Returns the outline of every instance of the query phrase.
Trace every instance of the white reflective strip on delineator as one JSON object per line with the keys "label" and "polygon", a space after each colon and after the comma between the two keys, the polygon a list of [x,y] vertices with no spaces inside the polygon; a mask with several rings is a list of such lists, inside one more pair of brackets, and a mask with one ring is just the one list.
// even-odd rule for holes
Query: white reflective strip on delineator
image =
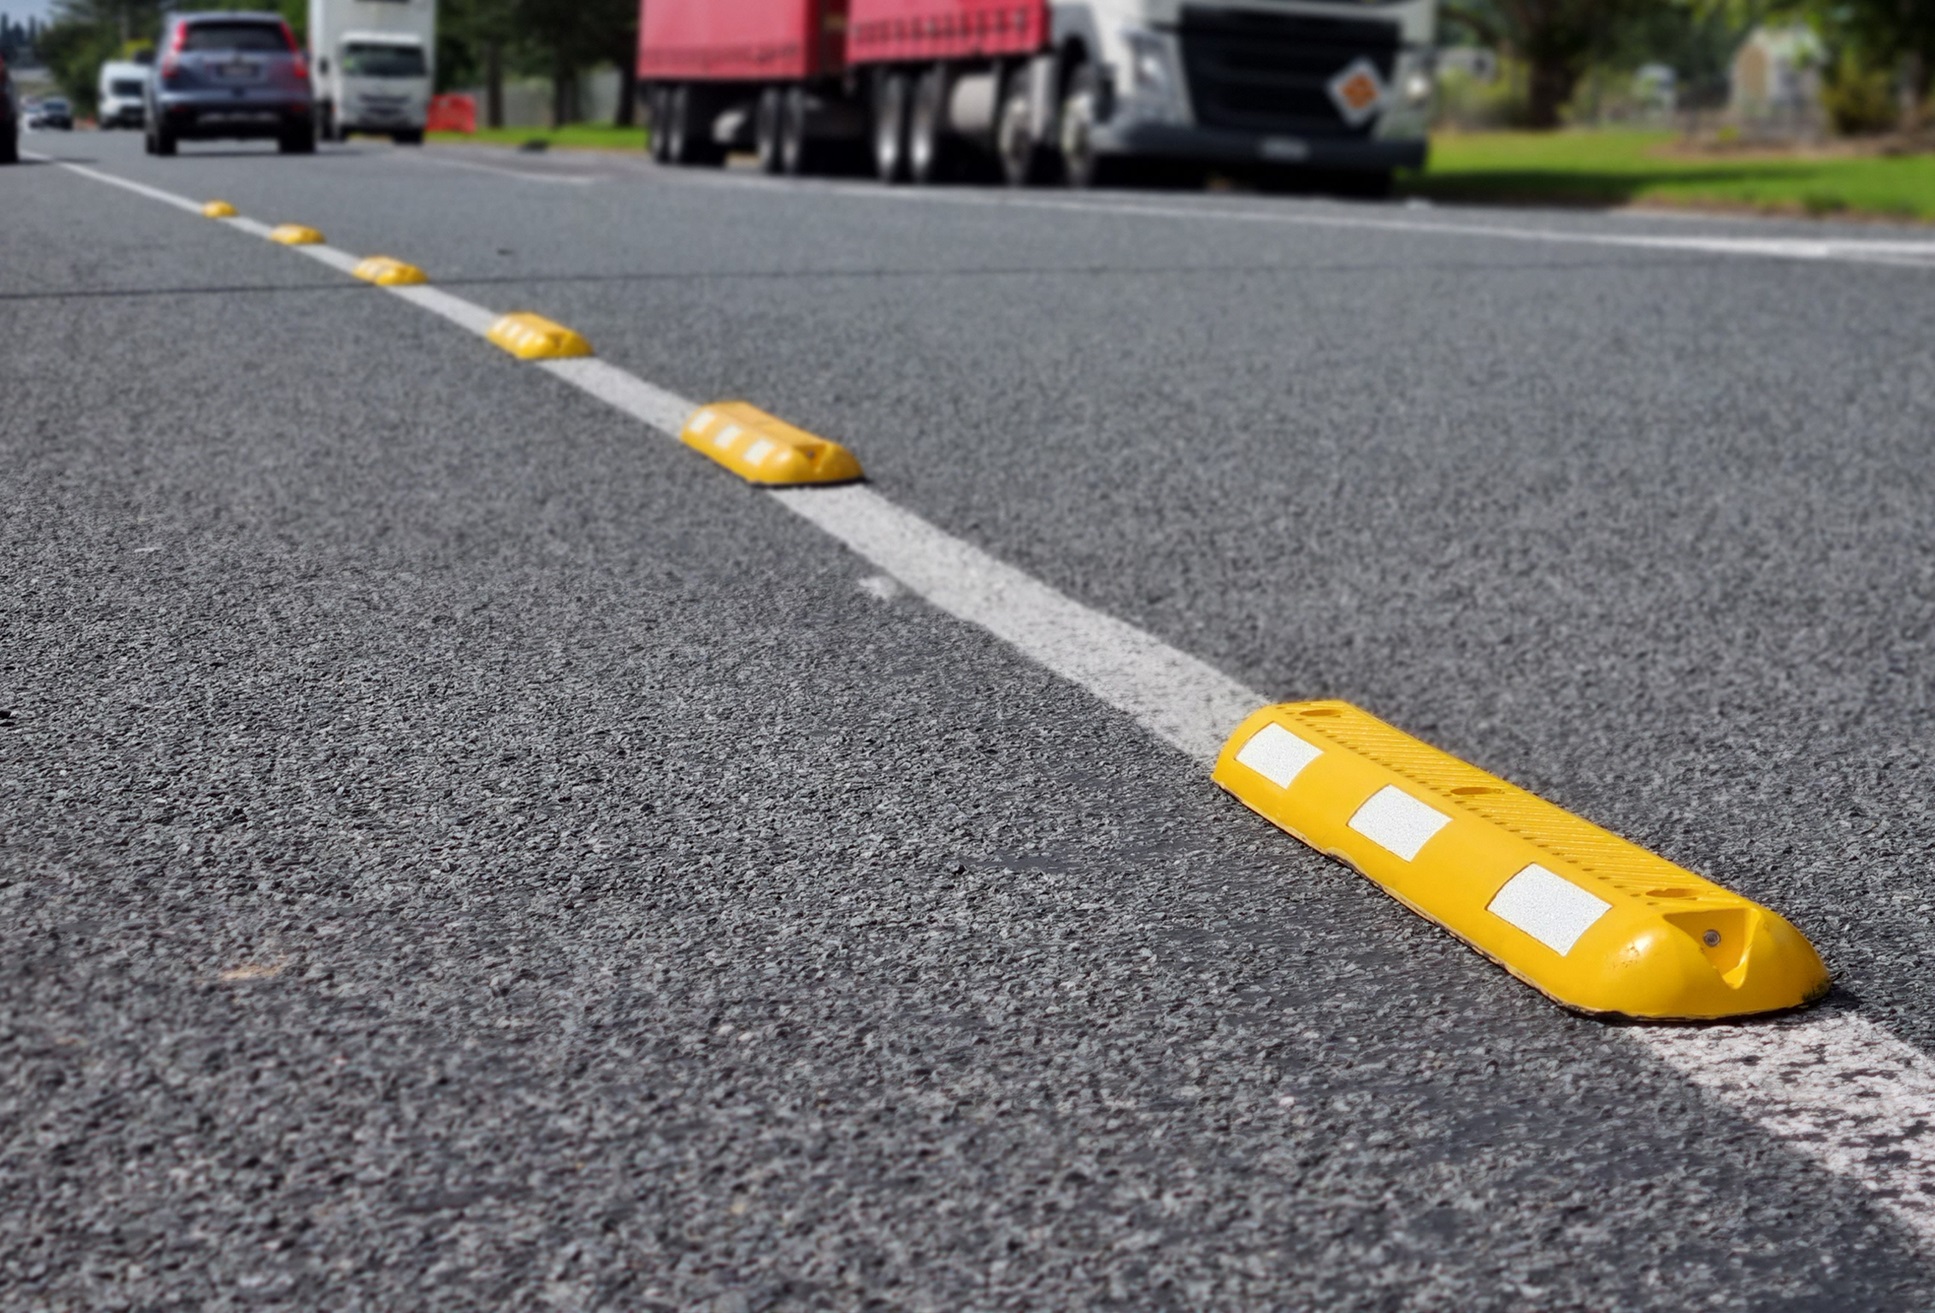
{"label": "white reflective strip on delineator", "polygon": [[1506,883],[1493,898],[1487,910],[1565,957],[1580,937],[1610,909],[1610,904],[1541,866],[1532,863]]}
{"label": "white reflective strip on delineator", "polygon": [[1406,861],[1414,860],[1422,847],[1449,822],[1450,818],[1394,786],[1386,785],[1365,802],[1348,822],[1349,827]]}
{"label": "white reflective strip on delineator", "polygon": [[730,424],[712,439],[715,447],[723,450],[728,448],[742,435],[743,431],[739,426]]}
{"label": "white reflective strip on delineator", "polygon": [[1271,723],[1252,736],[1235,757],[1238,763],[1262,776],[1280,789],[1287,789],[1303,769],[1322,755],[1322,750],[1310,744],[1278,724]]}
{"label": "white reflective strip on delineator", "polygon": [[775,444],[768,439],[760,438],[750,446],[744,454],[744,458],[748,464],[756,466],[762,462],[775,448]]}

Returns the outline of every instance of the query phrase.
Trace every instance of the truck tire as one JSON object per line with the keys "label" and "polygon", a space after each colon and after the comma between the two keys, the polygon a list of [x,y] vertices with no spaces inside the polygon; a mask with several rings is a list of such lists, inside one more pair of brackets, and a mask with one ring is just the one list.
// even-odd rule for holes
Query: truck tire
{"label": "truck tire", "polygon": [[1060,141],[1064,180],[1070,188],[1083,189],[1108,185],[1117,180],[1121,170],[1118,163],[1098,154],[1093,143],[1101,92],[1098,76],[1092,66],[1082,65],[1070,78],[1060,112]]}
{"label": "truck tire", "polygon": [[1010,186],[1023,187],[1040,185],[1048,181],[1052,173],[1053,156],[1033,130],[1027,68],[1025,64],[1009,72],[996,113],[995,136],[996,152],[1004,179]]}
{"label": "truck tire", "polygon": [[163,157],[171,157],[177,154],[177,138],[164,126],[157,127],[154,137],[154,154]]}
{"label": "truck tire", "polygon": [[908,175],[908,143],[910,96],[909,80],[905,72],[883,71],[875,78],[872,110],[873,116],[873,149],[875,173],[881,182],[890,185],[906,182]]}
{"label": "truck tire", "polygon": [[946,103],[948,88],[948,75],[945,67],[937,64],[921,73],[914,87],[907,138],[908,172],[912,181],[919,185],[931,185],[949,178],[952,171],[952,145],[946,132]]}
{"label": "truck tire", "polygon": [[805,88],[795,85],[785,91],[780,119],[780,143],[781,167],[786,175],[796,177],[808,175],[816,170],[818,152],[809,134],[809,108]]}
{"label": "truck tire", "polygon": [[670,99],[669,88],[655,83],[649,90],[647,100],[651,120],[650,129],[650,153],[653,161],[661,165],[670,163],[669,146]]}
{"label": "truck tire", "polygon": [[782,120],[785,112],[784,93],[778,87],[768,87],[762,91],[758,99],[755,114],[755,145],[758,169],[762,174],[776,175],[782,172]]}
{"label": "truck tire", "polygon": [[424,142],[426,132],[422,129],[410,129],[391,133],[393,144],[400,146],[421,146]]}
{"label": "truck tire", "polygon": [[705,116],[702,106],[693,103],[699,98],[690,84],[681,84],[670,92],[667,151],[669,164],[689,166],[715,166],[724,162],[724,152],[704,134]]}
{"label": "truck tire", "polygon": [[15,165],[19,163],[18,129],[17,122],[9,125],[4,135],[0,135],[0,165]]}

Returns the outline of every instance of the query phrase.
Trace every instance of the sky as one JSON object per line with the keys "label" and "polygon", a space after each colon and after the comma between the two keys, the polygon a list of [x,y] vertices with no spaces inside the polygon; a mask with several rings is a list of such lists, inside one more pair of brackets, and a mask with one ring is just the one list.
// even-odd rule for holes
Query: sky
{"label": "sky", "polygon": [[34,16],[44,20],[50,17],[54,0],[0,0],[0,14],[4,14],[16,22],[23,23]]}

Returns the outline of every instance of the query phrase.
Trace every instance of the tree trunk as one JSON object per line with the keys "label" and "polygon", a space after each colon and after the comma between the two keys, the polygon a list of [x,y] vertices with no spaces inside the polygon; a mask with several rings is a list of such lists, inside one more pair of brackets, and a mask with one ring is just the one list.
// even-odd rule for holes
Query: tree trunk
{"label": "tree trunk", "polygon": [[1544,60],[1531,63],[1527,113],[1530,127],[1535,130],[1550,130],[1560,126],[1560,113],[1571,99],[1577,80],[1577,72],[1562,61]]}
{"label": "tree trunk", "polygon": [[614,116],[614,126],[627,129],[635,124],[635,104],[638,82],[636,64],[630,60],[621,60],[617,65],[620,78],[618,100]]}
{"label": "tree trunk", "polygon": [[485,53],[486,88],[486,123],[489,128],[500,129],[504,126],[504,74],[501,42],[492,41],[487,45]]}

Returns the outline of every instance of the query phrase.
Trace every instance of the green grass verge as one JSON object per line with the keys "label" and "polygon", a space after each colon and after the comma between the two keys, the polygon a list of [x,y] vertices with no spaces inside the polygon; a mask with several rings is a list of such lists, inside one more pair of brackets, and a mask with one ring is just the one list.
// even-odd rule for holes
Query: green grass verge
{"label": "green grass verge", "polygon": [[559,128],[525,128],[481,129],[474,134],[432,132],[428,140],[440,143],[466,143],[499,146],[517,146],[534,141],[545,141],[550,148],[644,151],[647,145],[647,133],[643,127],[618,128],[602,124],[574,124]]}
{"label": "green grass verge", "polygon": [[1410,193],[1446,199],[1613,205],[1631,203],[1726,207],[1814,215],[1836,214],[1935,221],[1935,156],[1818,157],[1679,153],[1675,133],[1607,130],[1552,133],[1441,134],[1433,139],[1430,166],[1406,185]]}

